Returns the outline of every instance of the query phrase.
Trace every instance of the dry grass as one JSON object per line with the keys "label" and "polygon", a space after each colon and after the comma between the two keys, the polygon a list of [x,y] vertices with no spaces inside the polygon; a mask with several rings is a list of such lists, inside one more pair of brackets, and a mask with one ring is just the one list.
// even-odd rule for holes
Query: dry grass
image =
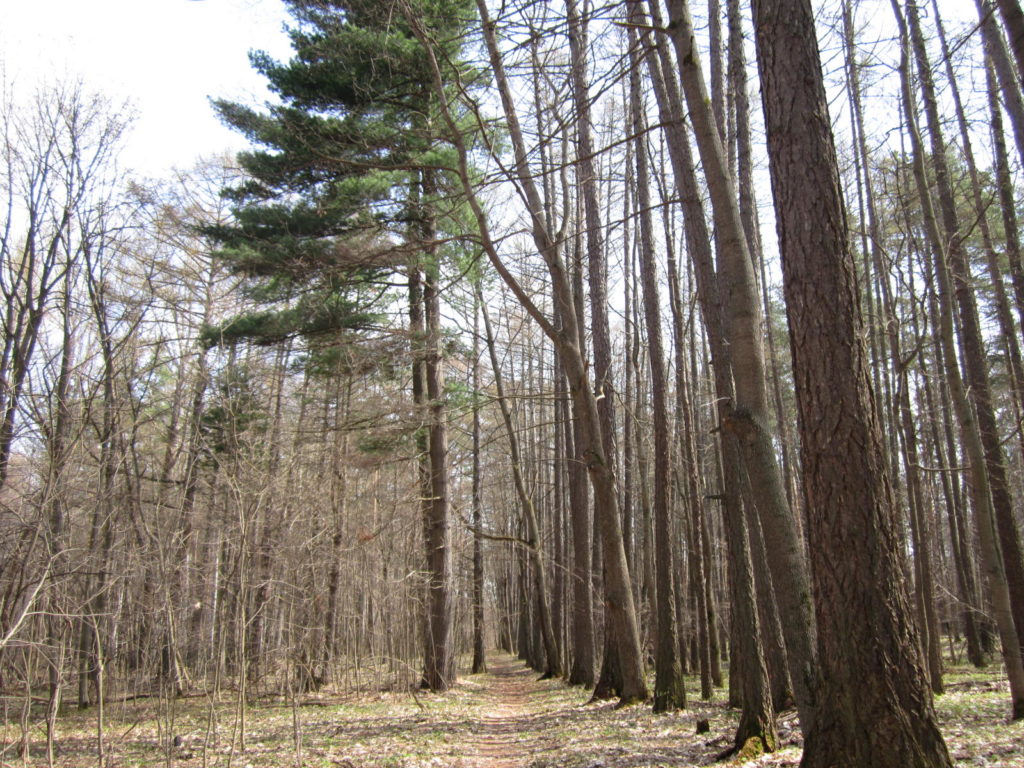
{"label": "dry grass", "polygon": [[[246,709],[244,750],[239,735],[239,714],[234,702],[198,697],[170,703],[144,699],[107,707],[104,740],[108,768],[143,766],[243,768],[556,768],[632,768],[709,765],[729,744],[736,716],[722,704],[692,700],[688,711],[654,716],[647,707],[614,708],[610,703],[587,704],[587,692],[552,681],[536,681],[536,675],[506,656],[490,660],[495,674],[462,677],[456,689],[443,695],[380,693],[344,697],[308,696],[296,702],[263,701]],[[945,735],[958,766],[1024,767],[1024,723],[1008,723],[1006,682],[995,673],[956,668],[948,676],[948,692],[936,700]],[[68,768],[98,766],[95,711],[68,711],[60,719],[55,765]],[[15,756],[13,746],[21,739],[17,719],[5,722],[1,766],[46,766],[43,724],[35,720],[30,728],[31,754],[26,757]],[[797,766],[800,756],[800,739],[792,712],[779,719],[782,749],[748,765]],[[711,722],[711,732],[697,736],[695,722],[704,717]]]}

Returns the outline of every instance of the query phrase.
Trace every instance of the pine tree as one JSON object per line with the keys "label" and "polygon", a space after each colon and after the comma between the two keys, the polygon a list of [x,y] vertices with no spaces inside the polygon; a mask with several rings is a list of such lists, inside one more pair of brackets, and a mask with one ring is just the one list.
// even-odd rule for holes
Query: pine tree
{"label": "pine tree", "polygon": [[[245,134],[256,147],[238,157],[247,179],[225,192],[234,204],[234,223],[206,231],[222,244],[221,257],[248,280],[248,294],[266,309],[239,316],[207,334],[211,341],[247,339],[268,344],[293,336],[337,340],[372,327],[397,275],[407,280],[409,293],[409,344],[413,362],[412,390],[422,425],[418,434],[427,591],[424,631],[424,687],[442,691],[454,681],[446,420],[438,279],[445,260],[456,255],[467,229],[460,220],[459,201],[446,194],[448,170],[456,166],[442,120],[437,120],[432,71],[402,14],[390,4],[367,0],[287,0],[295,25],[289,30],[294,56],[283,64],[258,51],[250,57],[280,101],[262,111],[225,100],[214,102],[225,123]],[[466,25],[472,18],[471,4],[460,0],[412,0],[418,20],[444,48],[446,66],[464,82],[473,74],[459,64]]]}

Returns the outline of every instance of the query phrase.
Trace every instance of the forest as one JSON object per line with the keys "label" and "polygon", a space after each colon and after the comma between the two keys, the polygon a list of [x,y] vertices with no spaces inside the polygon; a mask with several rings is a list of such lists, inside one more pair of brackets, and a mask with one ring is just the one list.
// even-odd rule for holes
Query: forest
{"label": "forest", "polygon": [[251,146],[236,156],[210,154],[162,179],[136,178],[118,162],[133,114],[73,76],[29,92],[3,80],[0,257],[0,766],[434,766],[564,768],[737,764],[845,768],[1024,766],[1024,257],[1024,15],[1019,0],[552,0],[287,0],[291,58],[249,55],[274,97],[265,104],[214,98],[210,107]]}

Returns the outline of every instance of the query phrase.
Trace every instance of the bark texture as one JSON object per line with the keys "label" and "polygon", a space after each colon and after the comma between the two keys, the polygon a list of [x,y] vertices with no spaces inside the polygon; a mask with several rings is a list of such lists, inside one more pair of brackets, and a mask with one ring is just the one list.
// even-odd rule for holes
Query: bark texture
{"label": "bark texture", "polygon": [[789,320],[808,518],[821,671],[820,707],[805,745],[802,766],[901,768],[952,765],[935,720],[931,697],[920,664],[917,636],[903,579],[895,503],[871,391],[855,283],[855,274],[810,0],[753,0],[756,43]]}

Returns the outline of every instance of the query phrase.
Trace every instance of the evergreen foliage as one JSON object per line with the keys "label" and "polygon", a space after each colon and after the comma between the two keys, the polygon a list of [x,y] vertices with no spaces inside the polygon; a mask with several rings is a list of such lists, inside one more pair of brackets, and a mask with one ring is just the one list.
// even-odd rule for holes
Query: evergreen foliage
{"label": "evergreen foliage", "polygon": [[[288,0],[296,25],[289,31],[295,56],[282,64],[261,51],[251,54],[252,64],[266,79],[279,100],[262,111],[221,99],[213,103],[223,120],[252,140],[255,148],[237,157],[247,179],[223,193],[233,202],[234,222],[203,230],[221,245],[220,255],[232,270],[249,278],[247,295],[264,308],[205,331],[208,344],[248,340],[269,344],[297,335],[309,338],[373,327],[398,273],[409,267],[437,268],[422,262],[425,254],[456,255],[467,228],[457,201],[448,197],[446,180],[455,164],[454,152],[442,134],[444,122],[436,117],[430,68],[398,5],[370,0]],[[418,19],[438,39],[446,61],[457,63],[473,5],[465,0],[413,0]],[[468,81],[472,73],[464,69],[450,74]]]}

